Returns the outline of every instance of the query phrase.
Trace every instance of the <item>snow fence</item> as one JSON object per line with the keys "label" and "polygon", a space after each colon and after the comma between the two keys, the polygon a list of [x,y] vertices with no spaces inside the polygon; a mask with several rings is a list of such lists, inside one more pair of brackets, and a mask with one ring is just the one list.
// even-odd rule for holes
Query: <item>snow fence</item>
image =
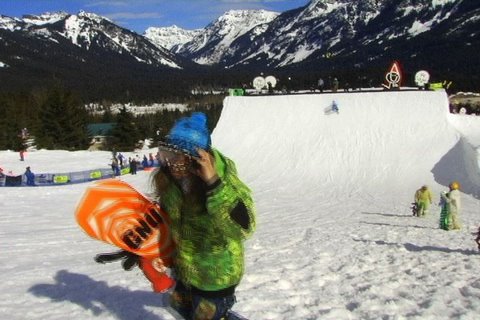
{"label": "snow fence", "polygon": [[[115,175],[111,168],[100,168],[102,169],[97,169],[73,172],[53,173],[45,173],[35,174],[34,182],[35,186],[51,186],[60,185],[81,183],[114,177]],[[12,176],[0,174],[0,187],[14,187],[27,186],[27,180],[25,175]],[[143,170],[152,169],[158,166],[158,162],[155,162],[153,167],[145,167],[139,165],[136,170]],[[130,167],[126,167],[120,170],[120,175],[130,174]]]}

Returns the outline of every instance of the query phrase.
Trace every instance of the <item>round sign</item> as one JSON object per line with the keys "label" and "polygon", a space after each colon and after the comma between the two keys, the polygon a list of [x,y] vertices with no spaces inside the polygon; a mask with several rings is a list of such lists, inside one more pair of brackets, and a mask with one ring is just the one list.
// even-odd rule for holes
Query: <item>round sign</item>
{"label": "round sign", "polygon": [[253,83],[253,87],[257,90],[261,90],[265,87],[266,83],[265,78],[259,76],[255,78],[254,77]]}
{"label": "round sign", "polygon": [[265,79],[266,84],[270,83],[271,87],[274,88],[275,88],[275,87],[277,83],[277,79],[273,76],[267,76]]}
{"label": "round sign", "polygon": [[430,76],[428,72],[424,70],[420,70],[422,71],[418,71],[415,75],[415,83],[419,86],[423,86],[429,82]]}

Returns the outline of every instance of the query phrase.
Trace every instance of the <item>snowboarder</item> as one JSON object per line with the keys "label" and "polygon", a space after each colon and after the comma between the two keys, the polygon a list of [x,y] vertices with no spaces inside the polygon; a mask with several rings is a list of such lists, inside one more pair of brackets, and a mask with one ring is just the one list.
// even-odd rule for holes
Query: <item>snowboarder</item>
{"label": "snowboarder", "polygon": [[460,212],[461,205],[460,196],[460,185],[456,180],[449,185],[450,191],[441,193],[441,198],[443,203],[441,216],[440,227],[445,230],[457,230],[461,228],[458,216]]}
{"label": "snowboarder", "polygon": [[332,111],[337,113],[337,114],[339,113],[339,109],[337,104],[335,100],[334,102],[333,100],[331,108]]}
{"label": "snowboarder", "polygon": [[425,216],[428,212],[429,205],[432,204],[432,195],[427,185],[423,185],[420,189],[416,190],[414,200],[416,207],[417,217],[421,217]]}
{"label": "snowboarder", "polygon": [[[243,242],[253,234],[256,224],[255,211],[250,189],[239,179],[234,162],[212,147],[205,114],[197,112],[188,117],[178,120],[165,138],[160,144],[158,157],[164,164],[151,174],[154,195],[171,218],[171,231],[176,250],[173,260],[172,267],[176,276],[176,286],[170,297],[170,306],[185,319],[199,319],[216,320],[233,318],[230,311],[235,302],[235,289],[240,282],[244,271],[244,249]],[[97,262],[108,262],[118,258],[128,258],[124,262],[124,268],[132,266],[136,255],[121,253],[112,258],[109,254],[97,256]],[[155,289],[156,274],[154,269],[140,263],[140,267]]]}
{"label": "snowboarder", "polygon": [[206,123],[207,119],[203,113],[194,113],[191,117],[180,119],[172,128],[164,143],[160,145],[159,150],[166,160],[166,166],[153,174],[154,190],[172,219],[172,230],[177,250],[173,266],[177,276],[177,285],[171,297],[171,306],[186,319],[220,319],[226,315],[235,302],[235,289],[242,277],[244,264],[243,241],[251,235],[255,228],[255,212],[250,190],[238,177],[234,163],[211,146],[210,137]]}

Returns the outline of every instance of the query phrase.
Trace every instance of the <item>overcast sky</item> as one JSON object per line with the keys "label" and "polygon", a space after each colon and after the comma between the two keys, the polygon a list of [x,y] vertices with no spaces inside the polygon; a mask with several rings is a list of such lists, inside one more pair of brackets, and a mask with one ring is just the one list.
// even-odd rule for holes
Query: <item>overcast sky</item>
{"label": "overcast sky", "polygon": [[175,25],[187,29],[203,28],[226,11],[233,9],[261,9],[282,12],[306,5],[310,0],[0,0],[0,14],[20,18],[26,14],[39,14],[47,12],[63,11],[74,14],[81,10],[98,14],[109,18],[119,25],[142,34],[147,27],[154,26],[159,27]]}

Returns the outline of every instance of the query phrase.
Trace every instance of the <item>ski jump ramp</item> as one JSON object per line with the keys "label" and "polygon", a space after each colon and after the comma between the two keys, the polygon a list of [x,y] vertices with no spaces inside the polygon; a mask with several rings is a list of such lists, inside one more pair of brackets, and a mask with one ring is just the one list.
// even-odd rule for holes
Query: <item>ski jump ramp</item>
{"label": "ski jump ramp", "polygon": [[[480,124],[478,117],[470,117],[472,123],[465,124],[459,115],[450,115],[448,97],[444,91],[380,91],[367,92],[229,97],[225,99],[222,114],[212,136],[213,145],[236,161],[240,175],[251,186],[255,193],[272,192],[272,196],[287,196],[297,199],[316,197],[320,194],[393,193],[410,198],[416,189],[423,184],[428,184],[436,191],[445,190],[452,180],[460,181],[463,191],[479,198],[480,188],[479,153],[480,137],[475,136],[475,130]],[[324,112],[335,101],[339,108],[339,113]],[[473,136],[473,140],[466,138],[462,134]],[[461,132],[458,128],[471,132]]]}

